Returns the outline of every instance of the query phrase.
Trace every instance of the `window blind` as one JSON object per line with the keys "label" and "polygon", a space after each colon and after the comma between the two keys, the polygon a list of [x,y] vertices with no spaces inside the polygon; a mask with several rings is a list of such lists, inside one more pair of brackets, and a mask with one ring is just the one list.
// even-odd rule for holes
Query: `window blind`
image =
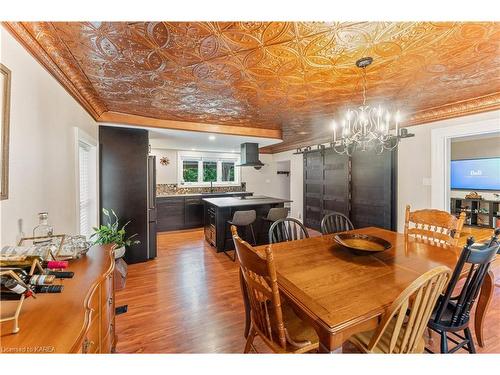
{"label": "window blind", "polygon": [[85,142],[79,142],[79,180],[80,190],[79,194],[80,228],[80,234],[88,237],[91,233],[91,213],[92,199],[90,185],[90,148]]}

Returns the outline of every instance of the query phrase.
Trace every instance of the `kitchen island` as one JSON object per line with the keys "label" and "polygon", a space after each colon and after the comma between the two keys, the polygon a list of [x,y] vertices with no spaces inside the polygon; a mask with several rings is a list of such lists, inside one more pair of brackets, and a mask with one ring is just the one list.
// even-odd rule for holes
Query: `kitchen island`
{"label": "kitchen island", "polygon": [[[268,237],[269,223],[263,219],[271,208],[276,207],[284,207],[284,204],[292,201],[283,199],[256,195],[258,196],[237,197],[202,198],[205,205],[204,212],[204,222],[205,236],[206,240],[220,252],[227,250],[234,249],[234,245],[232,239],[228,221],[231,220],[235,211],[244,210],[256,210],[257,218],[253,225],[256,241],[258,245],[268,243]],[[249,229],[239,228],[240,236],[251,243],[252,239]]]}

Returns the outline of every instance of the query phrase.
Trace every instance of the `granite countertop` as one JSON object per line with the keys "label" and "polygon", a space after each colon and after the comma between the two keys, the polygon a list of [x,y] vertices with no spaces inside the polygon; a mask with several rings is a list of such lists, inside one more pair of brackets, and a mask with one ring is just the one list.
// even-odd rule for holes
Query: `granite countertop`
{"label": "granite countertop", "polygon": [[240,191],[236,191],[234,192],[213,192],[197,193],[175,194],[169,194],[157,195],[156,198],[173,198],[180,197],[178,198],[187,197],[198,197],[202,196],[221,195],[229,195],[234,194],[238,195],[243,194],[253,194],[252,192]]}
{"label": "granite countertop", "polygon": [[222,207],[220,208],[229,207],[233,207],[252,206],[263,205],[293,202],[290,200],[270,197],[258,195],[257,196],[253,196],[242,199],[234,197],[205,198],[202,200],[217,207]]}

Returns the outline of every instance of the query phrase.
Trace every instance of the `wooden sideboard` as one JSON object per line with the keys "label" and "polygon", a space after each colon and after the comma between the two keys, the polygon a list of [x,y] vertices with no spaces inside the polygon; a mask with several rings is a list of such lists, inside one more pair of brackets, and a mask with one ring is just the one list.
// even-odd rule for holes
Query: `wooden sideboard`
{"label": "wooden sideboard", "polygon": [[114,270],[115,264],[114,255],[110,245],[93,246],[86,255],[80,259],[71,261],[68,270],[74,272],[74,278],[57,280],[56,283],[61,283],[65,286],[61,294],[37,294],[36,299],[28,298],[24,303],[19,320],[20,332],[12,334],[12,327],[10,322],[2,323],[0,327],[0,353],[113,353],[116,343],[115,325]]}

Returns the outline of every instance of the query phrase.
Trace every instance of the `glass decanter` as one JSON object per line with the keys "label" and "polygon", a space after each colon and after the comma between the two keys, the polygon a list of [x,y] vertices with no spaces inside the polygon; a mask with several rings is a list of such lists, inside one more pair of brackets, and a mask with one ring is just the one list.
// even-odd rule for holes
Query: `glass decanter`
{"label": "glass decanter", "polygon": [[[53,234],[53,228],[48,222],[48,213],[46,212],[42,212],[38,214],[39,218],[39,224],[33,228],[33,237],[43,237],[52,236]],[[34,239],[33,242],[38,244],[41,243],[50,242],[51,240],[52,239],[47,239],[41,238],[43,239]]]}

